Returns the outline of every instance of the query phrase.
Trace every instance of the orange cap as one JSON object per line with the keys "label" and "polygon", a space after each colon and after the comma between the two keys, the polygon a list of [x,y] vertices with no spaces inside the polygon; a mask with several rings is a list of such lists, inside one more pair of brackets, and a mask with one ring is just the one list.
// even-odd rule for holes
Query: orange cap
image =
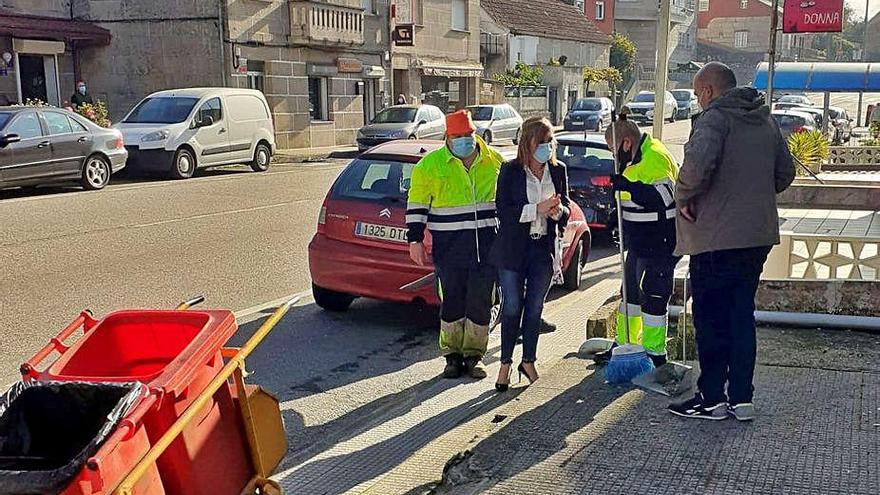
{"label": "orange cap", "polygon": [[447,131],[446,132],[447,136],[470,134],[476,131],[476,128],[471,118],[470,111],[463,109],[447,115],[446,120]]}

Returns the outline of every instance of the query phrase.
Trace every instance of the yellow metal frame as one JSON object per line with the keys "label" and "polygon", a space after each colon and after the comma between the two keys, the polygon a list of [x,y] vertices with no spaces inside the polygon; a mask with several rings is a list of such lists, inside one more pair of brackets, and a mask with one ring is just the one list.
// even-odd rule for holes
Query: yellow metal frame
{"label": "yellow metal frame", "polygon": [[[265,484],[278,486],[265,478],[271,473],[266,472],[264,464],[256,447],[252,412],[246,400],[242,400],[246,395],[243,378],[244,364],[245,360],[265,338],[293,305],[300,301],[297,297],[280,306],[259,328],[251,338],[236,352],[224,352],[224,356],[229,359],[223,368],[168,430],[137,463],[113,493],[117,495],[132,495],[135,486],[169,446],[197,415],[219,389],[232,377],[237,389],[248,442],[253,463],[258,476],[250,485],[261,486]],[[177,309],[186,310],[191,304],[183,303]]]}

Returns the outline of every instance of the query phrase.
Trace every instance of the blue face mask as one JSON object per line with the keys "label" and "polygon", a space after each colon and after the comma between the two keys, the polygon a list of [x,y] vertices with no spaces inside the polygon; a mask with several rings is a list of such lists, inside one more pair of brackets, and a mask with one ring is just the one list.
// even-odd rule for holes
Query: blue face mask
{"label": "blue face mask", "polygon": [[553,147],[552,143],[541,143],[543,144],[538,144],[533,154],[533,158],[538,162],[543,164],[548,162],[552,155],[553,151]]}
{"label": "blue face mask", "polygon": [[461,159],[466,158],[472,155],[476,148],[476,142],[473,136],[457,137],[450,140],[450,147],[452,154]]}

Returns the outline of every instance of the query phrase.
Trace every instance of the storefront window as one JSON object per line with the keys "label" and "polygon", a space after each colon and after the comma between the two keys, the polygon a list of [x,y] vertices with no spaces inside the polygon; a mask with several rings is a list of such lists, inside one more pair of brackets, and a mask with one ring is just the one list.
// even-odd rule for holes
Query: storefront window
{"label": "storefront window", "polygon": [[311,120],[329,120],[327,88],[327,78],[321,77],[310,77],[308,81],[309,97],[309,109]]}

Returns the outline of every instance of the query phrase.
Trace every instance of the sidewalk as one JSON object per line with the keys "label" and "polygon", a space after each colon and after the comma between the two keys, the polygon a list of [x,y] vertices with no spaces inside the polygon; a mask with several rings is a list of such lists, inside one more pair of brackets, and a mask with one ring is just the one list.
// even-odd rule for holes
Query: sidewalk
{"label": "sidewalk", "polygon": [[497,414],[504,420],[488,425],[472,447],[448,464],[442,484],[431,493],[446,494],[495,493],[602,493],[656,493],[701,494],[712,493],[875,494],[880,483],[880,373],[880,336],[847,332],[763,329],[759,331],[759,355],[755,386],[759,418],[750,424],[733,421],[711,422],[678,418],[664,411],[669,399],[630,387],[608,387],[591,361],[571,357],[563,360]]}
{"label": "sidewalk", "polygon": [[358,150],[356,146],[334,146],[332,147],[306,148],[286,149],[277,149],[273,157],[273,161],[277,163],[296,163],[312,161],[318,161],[330,158],[353,158],[357,156]]}

